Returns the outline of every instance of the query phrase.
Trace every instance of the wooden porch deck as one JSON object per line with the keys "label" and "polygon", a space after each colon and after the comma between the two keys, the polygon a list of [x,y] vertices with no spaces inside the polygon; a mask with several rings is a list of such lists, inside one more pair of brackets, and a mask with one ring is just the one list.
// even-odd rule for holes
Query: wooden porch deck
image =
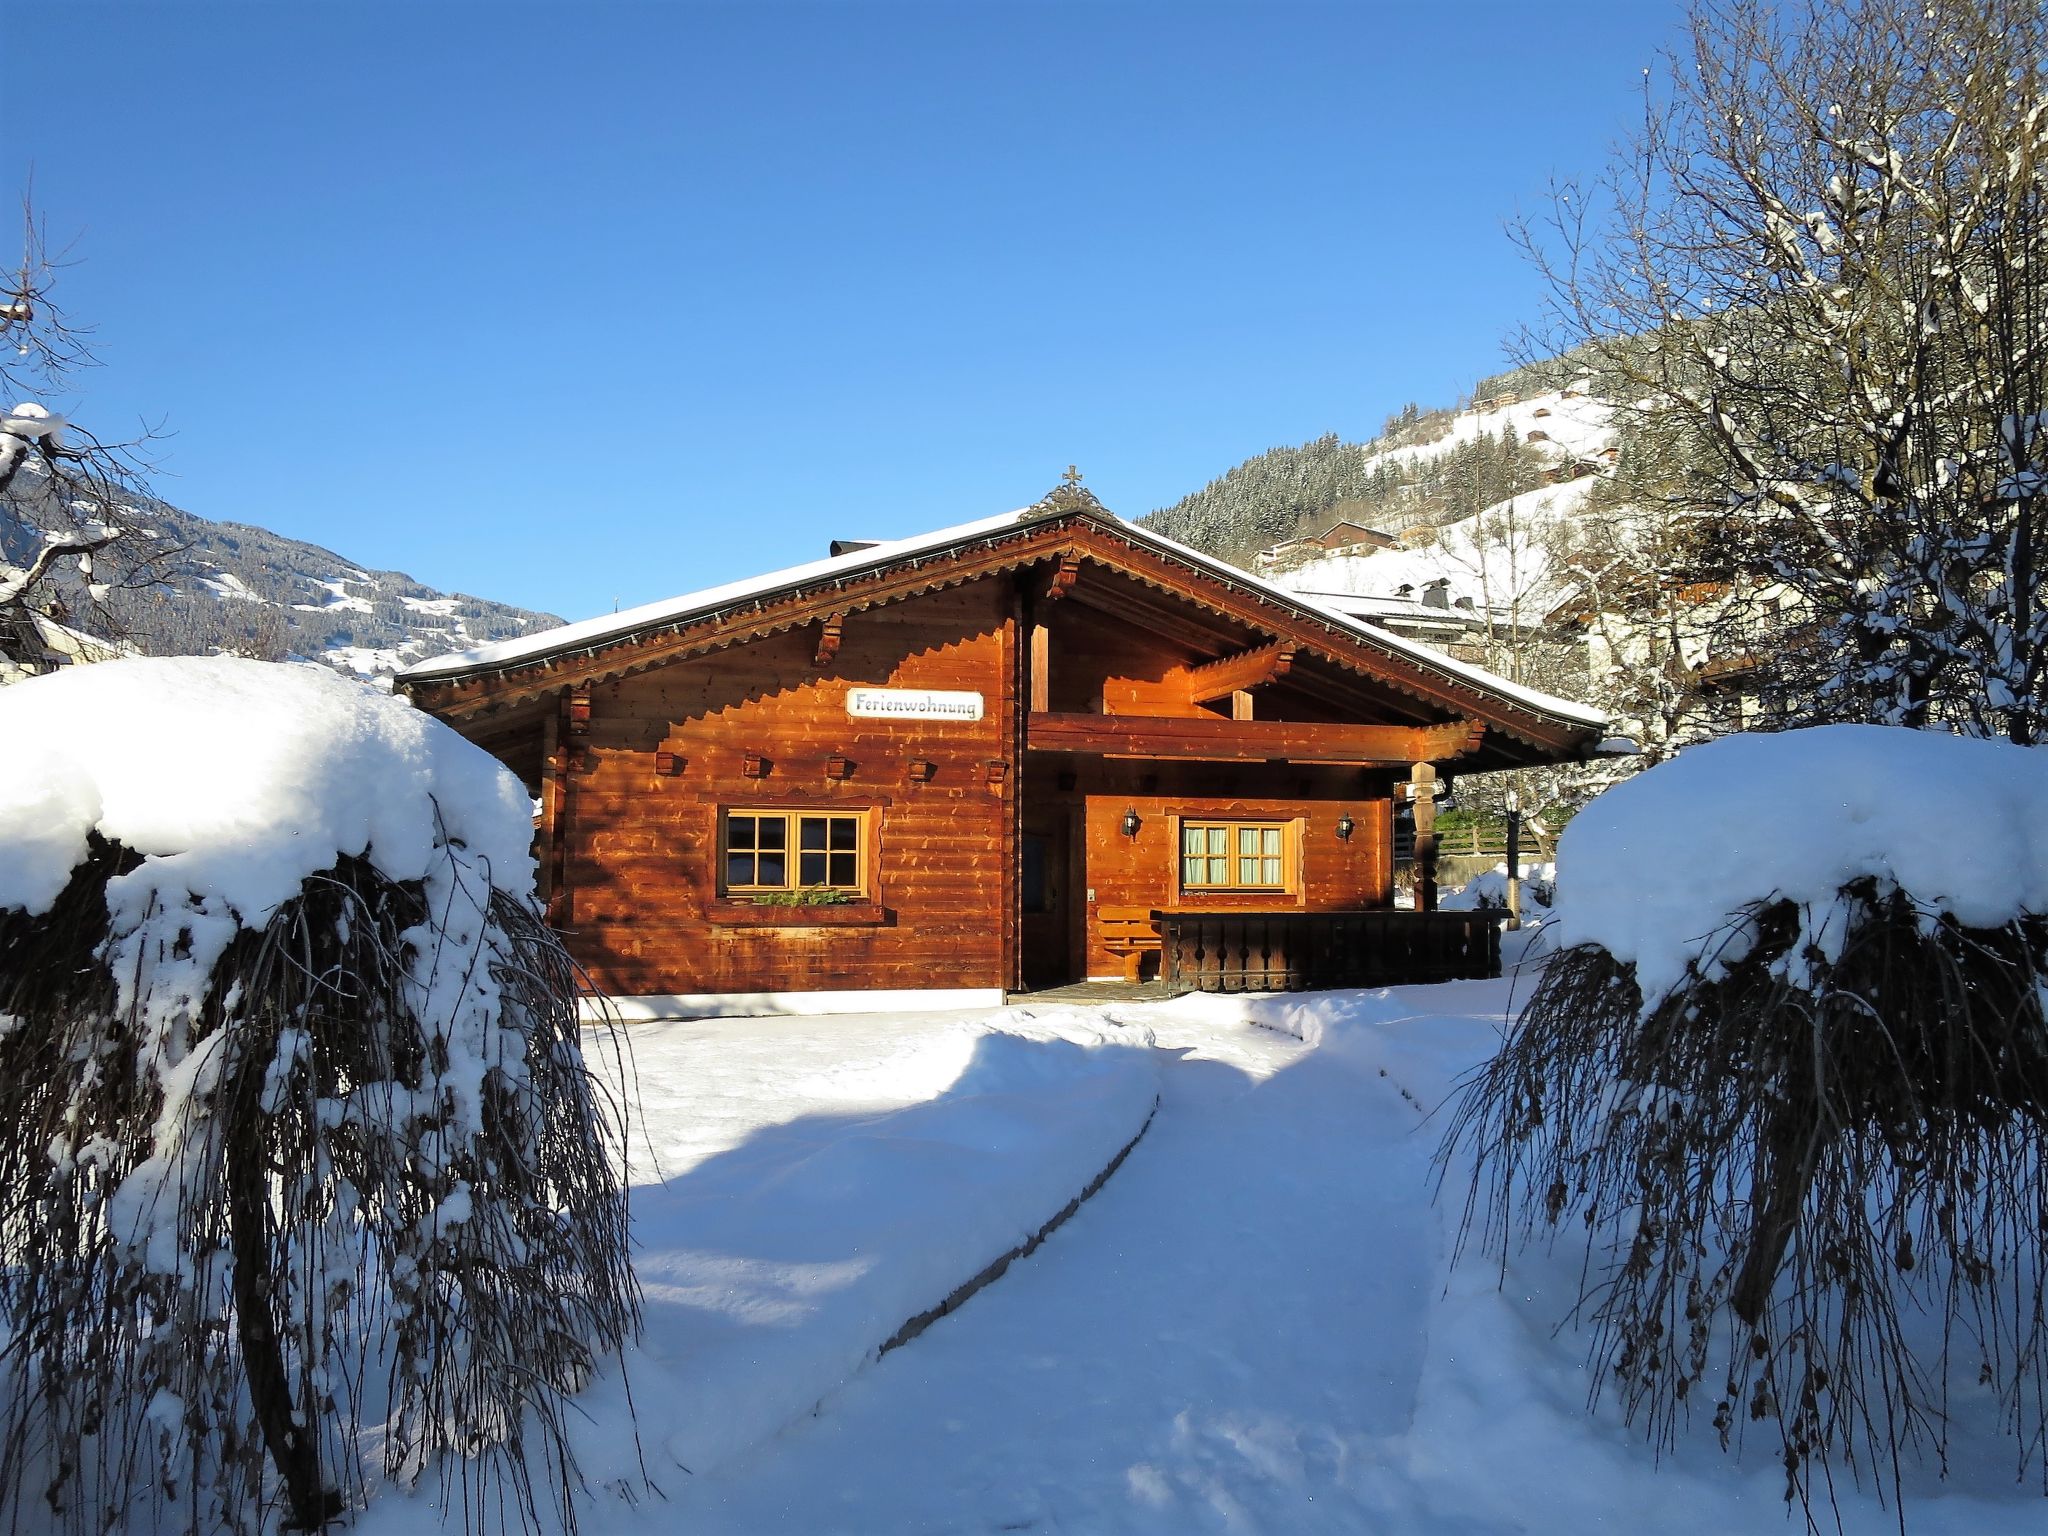
{"label": "wooden porch deck", "polygon": [[1161,937],[1161,982],[1172,991],[1287,991],[1414,984],[1497,977],[1501,974],[1499,911],[1417,912],[1385,909],[1343,912],[1153,912]]}
{"label": "wooden porch deck", "polygon": [[1500,911],[1411,912],[1402,909],[1324,913],[1152,912],[1162,942],[1159,978],[1148,982],[1090,981],[1011,994],[1011,998],[1070,1003],[1163,1000],[1192,991],[1225,992],[1290,991],[1423,984],[1462,979],[1488,979],[1501,975]]}

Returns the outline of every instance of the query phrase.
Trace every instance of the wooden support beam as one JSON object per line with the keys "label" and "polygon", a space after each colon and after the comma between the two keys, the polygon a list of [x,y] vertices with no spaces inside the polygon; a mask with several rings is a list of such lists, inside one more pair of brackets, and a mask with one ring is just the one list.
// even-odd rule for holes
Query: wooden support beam
{"label": "wooden support beam", "polygon": [[1188,669],[1189,699],[1191,703],[1206,703],[1276,681],[1291,670],[1298,648],[1290,642],[1276,641]]}
{"label": "wooden support beam", "polygon": [[1133,581],[1094,581],[1073,591],[1073,601],[1202,653],[1209,653],[1221,645],[1241,643],[1214,623],[1206,623]]}
{"label": "wooden support beam", "polygon": [[846,615],[840,612],[830,615],[821,621],[820,636],[814,659],[814,665],[823,669],[832,665],[841,646]]}
{"label": "wooden support beam", "polygon": [[1477,750],[1485,732],[1481,722],[1463,720],[1423,727],[1258,721],[1226,721],[1216,717],[1180,718],[1033,711],[1027,721],[1027,746],[1033,750],[1172,759],[1332,762],[1406,766],[1417,761],[1453,759]]}
{"label": "wooden support beam", "polygon": [[1236,690],[1231,695],[1231,718],[1236,721],[1249,721],[1255,719],[1254,697],[1248,690]]}
{"label": "wooden support beam", "polygon": [[1047,711],[1050,707],[1050,639],[1048,627],[1043,624],[1033,624],[1029,630],[1028,675],[1029,709],[1034,713]]}

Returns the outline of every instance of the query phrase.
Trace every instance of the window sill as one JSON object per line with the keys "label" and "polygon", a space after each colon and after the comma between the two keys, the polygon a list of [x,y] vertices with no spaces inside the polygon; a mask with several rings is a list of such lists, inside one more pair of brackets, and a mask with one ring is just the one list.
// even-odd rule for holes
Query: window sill
{"label": "window sill", "polygon": [[1275,891],[1204,889],[1183,890],[1167,911],[1210,912],[1226,910],[1273,911],[1307,910],[1307,905],[1302,893],[1295,891]]}
{"label": "window sill", "polygon": [[705,910],[705,920],[714,926],[793,928],[850,926],[883,926],[893,924],[893,914],[878,901],[809,906],[763,905],[745,901],[721,899],[708,903]]}

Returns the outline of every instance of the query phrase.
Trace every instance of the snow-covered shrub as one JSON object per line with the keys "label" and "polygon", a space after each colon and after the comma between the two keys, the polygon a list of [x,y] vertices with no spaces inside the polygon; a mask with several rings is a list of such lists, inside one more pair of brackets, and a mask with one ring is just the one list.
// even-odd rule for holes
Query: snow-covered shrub
{"label": "snow-covered shrub", "polygon": [[363,1495],[367,1455],[402,1482],[438,1461],[476,1529],[564,1501],[574,1479],[562,1431],[563,1401],[637,1326],[614,1129],[578,1046],[575,968],[533,908],[528,799],[489,756],[403,702],[315,667],[185,658],[114,662],[31,680],[0,699],[0,1118],[0,1518],[15,1528],[101,1532],[133,1512],[192,1531],[258,1529],[268,1509],[310,1529]]}
{"label": "snow-covered shrub", "polygon": [[2040,1466],[2048,1424],[2048,1248],[2043,1245],[2048,1140],[2048,757],[2039,749],[1882,727],[1839,726],[1704,744],[1606,793],[1584,810],[1562,840],[1559,942],[1511,1038],[1468,1087],[1446,1147],[1469,1146],[1477,1161],[1468,1219],[1491,1246],[1579,1226],[1593,1242],[1582,1298],[1594,1358],[1627,1415],[1665,1445],[1694,1414],[1730,1444],[1754,1421],[1775,1430],[1792,1496],[1808,1507],[1842,1468],[1898,1481],[1916,1453],[1943,1470],[1960,1407],[2017,1435],[2020,1464]]}
{"label": "snow-covered shrub", "polygon": [[[1502,861],[1491,869],[1475,875],[1460,888],[1441,897],[1439,904],[1443,910],[1506,910],[1508,903],[1508,865]],[[1522,896],[1524,908],[1550,908],[1554,902],[1556,874],[1555,863],[1526,861],[1521,864]]]}

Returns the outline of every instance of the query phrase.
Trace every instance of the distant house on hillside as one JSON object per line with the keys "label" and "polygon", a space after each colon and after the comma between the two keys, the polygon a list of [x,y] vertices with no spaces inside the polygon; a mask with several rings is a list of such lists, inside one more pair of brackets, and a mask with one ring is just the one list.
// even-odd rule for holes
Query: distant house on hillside
{"label": "distant house on hillside", "polygon": [[0,610],[0,685],[21,681],[69,665],[96,662],[134,654],[134,648],[122,642],[107,640],[63,622],[57,618],[19,605]]}
{"label": "distant house on hillside", "polygon": [[1255,559],[1255,567],[1261,574],[1287,570],[1325,554],[1348,552],[1369,552],[1373,550],[1400,547],[1400,538],[1358,521],[1343,518],[1319,534],[1303,536],[1280,542],[1259,552]]}
{"label": "distant house on hillside", "polygon": [[403,692],[505,762],[540,800],[536,845],[550,914],[598,985],[640,1017],[994,1003],[1008,991],[1158,970],[1179,985],[1232,991],[1448,977],[1497,965],[1492,927],[1452,914],[1393,910],[1396,783],[1584,758],[1607,733],[1602,713],[1522,687],[1115,517],[1071,481],[1030,509],[846,552],[758,578],[418,664],[397,679]]}
{"label": "distant house on hillside", "polygon": [[1576,457],[1553,465],[1544,471],[1542,478],[1544,484],[1557,484],[1601,474],[1607,465],[1601,458]]}

